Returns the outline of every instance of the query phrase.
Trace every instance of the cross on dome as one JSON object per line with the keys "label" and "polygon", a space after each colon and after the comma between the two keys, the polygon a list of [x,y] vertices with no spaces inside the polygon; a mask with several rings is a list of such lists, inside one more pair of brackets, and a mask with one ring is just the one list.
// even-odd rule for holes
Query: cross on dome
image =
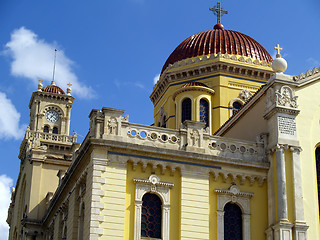
{"label": "cross on dome", "polygon": [[277,58],[281,58],[281,54],[280,51],[284,49],[283,48],[282,49],[278,43],[276,47],[273,48],[276,50],[277,50],[277,55],[276,56]]}
{"label": "cross on dome", "polygon": [[221,18],[224,14],[228,14],[228,11],[224,10],[223,6],[222,8],[220,2],[218,2],[216,3],[218,4],[213,7],[209,8],[209,10],[213,12],[216,16],[217,14],[217,23],[220,24],[221,24]]}
{"label": "cross on dome", "polygon": [[71,88],[72,84],[70,82],[67,84],[69,88],[70,86]]}

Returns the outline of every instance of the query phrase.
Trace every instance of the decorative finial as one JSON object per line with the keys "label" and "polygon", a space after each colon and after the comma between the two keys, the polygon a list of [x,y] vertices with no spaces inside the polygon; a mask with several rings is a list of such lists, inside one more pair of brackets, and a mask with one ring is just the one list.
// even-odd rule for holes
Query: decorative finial
{"label": "decorative finial", "polygon": [[217,15],[217,25],[220,24],[221,24],[221,18],[224,14],[228,14],[228,11],[224,10],[223,6],[222,8],[220,2],[218,2],[216,3],[218,4],[213,7],[212,7],[208,9],[214,13],[214,15]]}
{"label": "decorative finial", "polygon": [[277,58],[281,58],[281,56],[280,51],[284,49],[279,47],[281,46],[279,45],[278,43],[276,47],[273,48],[276,50],[277,50],[277,55],[276,56]]}
{"label": "decorative finial", "polygon": [[38,87],[38,91],[42,91],[43,86],[42,82],[44,81],[41,79],[39,79]]}
{"label": "decorative finial", "polygon": [[273,48],[276,50],[277,50],[276,59],[274,59],[272,63],[272,67],[273,71],[275,71],[277,73],[281,73],[285,72],[285,71],[287,68],[287,64],[286,60],[281,57],[280,51],[284,49],[280,47],[278,43],[277,46]]}
{"label": "decorative finial", "polygon": [[71,88],[72,84],[70,82],[66,85],[68,85],[67,92],[68,95],[71,95]]}
{"label": "decorative finial", "polygon": [[54,60],[53,72],[53,76],[52,80],[51,85],[55,85],[55,79],[54,81],[55,75],[55,71],[56,59],[56,55],[57,49],[55,49]]}

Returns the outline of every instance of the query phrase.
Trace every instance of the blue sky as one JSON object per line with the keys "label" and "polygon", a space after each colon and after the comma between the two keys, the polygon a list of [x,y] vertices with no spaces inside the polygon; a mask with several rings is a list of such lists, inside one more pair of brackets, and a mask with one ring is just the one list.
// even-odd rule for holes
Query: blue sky
{"label": "blue sky", "polygon": [[[93,108],[111,107],[126,110],[130,121],[149,125],[153,123],[153,107],[149,97],[154,84],[154,79],[160,72],[165,61],[175,47],[185,39],[195,33],[213,28],[217,18],[208,9],[217,3],[211,0],[96,0],[91,1],[75,0],[62,1],[34,0],[30,1],[2,0],[0,4],[0,145],[2,166],[0,170],[0,195],[7,196],[9,186],[16,183],[20,162],[18,158],[19,148],[25,128],[29,121],[29,112],[28,105],[32,92],[37,89],[37,81],[42,77],[45,86],[51,83],[54,49],[58,49],[56,75],[57,82],[65,91],[67,82],[73,82],[73,95],[75,99],[71,119],[71,130],[77,131],[81,143],[89,128],[88,115]],[[221,18],[225,28],[241,32],[250,36],[259,42],[271,55],[275,55],[274,47],[278,42],[283,48],[282,55],[288,62],[287,74],[296,75],[320,65],[319,31],[320,15],[320,2],[316,0],[282,0],[245,0],[225,0],[220,2],[229,13]],[[1,208],[8,203],[7,199],[0,199],[0,221],[6,213],[1,214]],[[0,222],[0,232],[4,225]],[[2,189],[6,193],[1,195]]]}

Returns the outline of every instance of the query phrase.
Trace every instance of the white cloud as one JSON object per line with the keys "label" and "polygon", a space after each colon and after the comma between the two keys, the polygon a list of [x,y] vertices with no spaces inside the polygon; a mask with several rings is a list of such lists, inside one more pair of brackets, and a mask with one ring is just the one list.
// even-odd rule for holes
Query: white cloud
{"label": "white cloud", "polygon": [[319,61],[316,59],[311,57],[307,59],[307,61],[310,65],[310,68],[319,67],[320,63],[320,61]]}
{"label": "white cloud", "polygon": [[160,77],[160,74],[158,74],[154,77],[153,82],[155,84],[159,81]]}
{"label": "white cloud", "polygon": [[13,180],[7,176],[5,175],[1,175],[0,178],[0,232],[1,232],[0,236],[0,240],[7,240],[8,238],[8,231],[9,227],[7,223],[6,222],[8,212],[8,208],[11,200],[11,190],[10,190],[13,185]]}
{"label": "white cloud", "polygon": [[0,138],[7,139],[13,138],[16,139],[23,137],[26,126],[19,126],[20,117],[20,113],[16,110],[15,106],[12,104],[11,100],[7,98],[6,94],[0,92]]}
{"label": "white cloud", "polygon": [[145,89],[145,87],[142,83],[138,82],[125,82],[121,81],[120,83],[120,81],[116,79],[115,81],[114,79],[114,83],[117,88],[126,87],[133,87],[131,86],[137,87],[141,89]]}
{"label": "white cloud", "polygon": [[88,87],[80,83],[72,68],[75,63],[67,57],[63,51],[59,49],[56,43],[51,44],[42,39],[39,39],[37,35],[32,31],[23,27],[14,30],[11,35],[11,40],[6,45],[6,50],[3,52],[12,58],[11,67],[11,72],[13,76],[18,76],[27,78],[31,80],[35,83],[41,78],[48,84],[50,83],[52,79],[54,55],[54,49],[58,48],[56,62],[55,80],[57,85],[66,90],[68,82],[72,82],[72,93],[80,97],[87,98],[91,98],[94,96],[94,92],[91,87]]}

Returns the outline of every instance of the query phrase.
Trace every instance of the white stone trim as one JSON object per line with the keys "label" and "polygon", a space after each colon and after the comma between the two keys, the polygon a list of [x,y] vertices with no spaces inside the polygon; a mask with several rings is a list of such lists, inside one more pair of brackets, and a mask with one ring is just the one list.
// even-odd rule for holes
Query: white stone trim
{"label": "white stone trim", "polygon": [[232,185],[229,189],[216,189],[215,192],[217,193],[218,201],[217,211],[218,227],[218,240],[223,240],[224,238],[224,208],[226,204],[230,202],[235,203],[241,208],[242,212],[242,221],[243,239],[250,240],[250,199],[253,195],[253,193],[244,192],[240,192],[240,188],[236,185]]}
{"label": "white stone trim", "polygon": [[161,240],[169,240],[169,232],[170,210],[170,190],[174,185],[173,183],[161,182],[159,177],[155,175],[151,175],[148,179],[133,179],[136,184],[135,203],[135,223],[134,230],[135,228],[134,239],[137,240],[141,240],[141,219],[142,203],[142,199],[145,194],[149,192],[155,194],[159,196],[162,202],[162,233],[161,231],[162,236]]}

